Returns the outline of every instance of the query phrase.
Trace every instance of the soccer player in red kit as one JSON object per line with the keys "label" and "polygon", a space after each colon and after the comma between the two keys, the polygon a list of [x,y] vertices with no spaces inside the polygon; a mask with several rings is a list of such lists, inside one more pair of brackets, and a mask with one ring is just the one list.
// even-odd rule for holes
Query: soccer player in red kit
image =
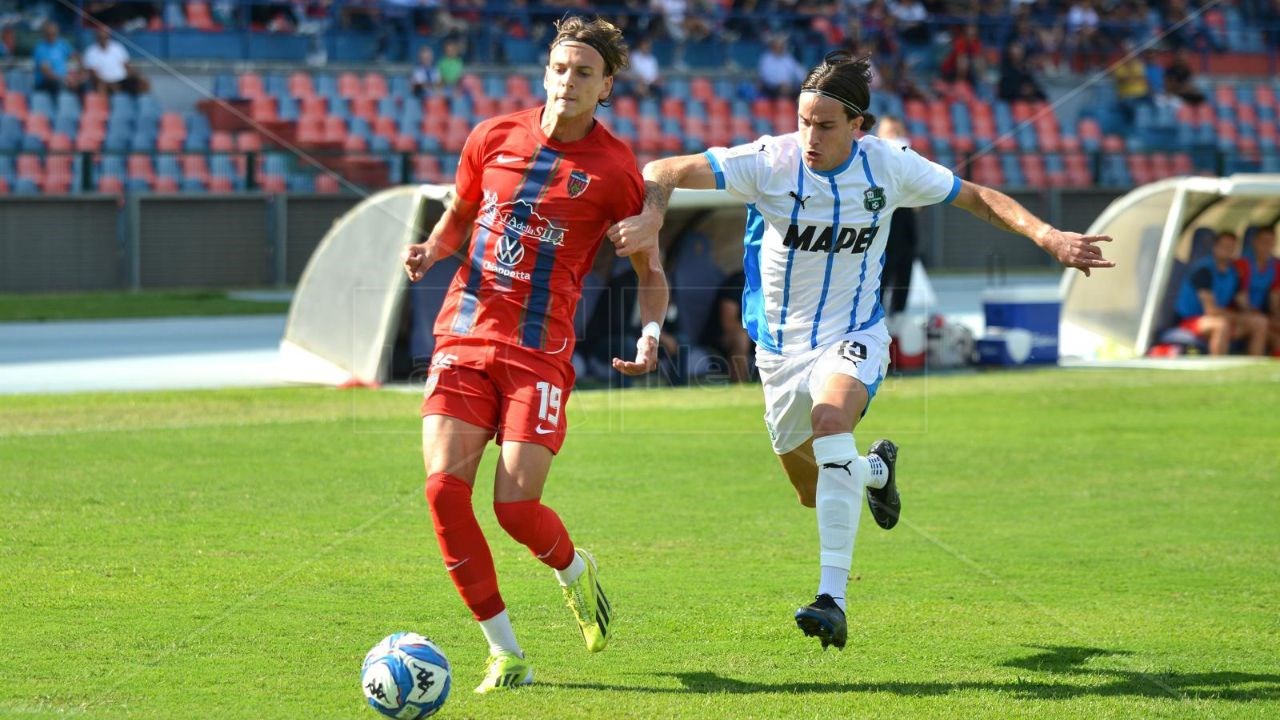
{"label": "soccer player in red kit", "polygon": [[644,189],[633,152],[593,118],[597,104],[608,101],[616,73],[626,67],[627,49],[619,30],[608,22],[569,17],[558,22],[544,79],[546,105],[480,122],[465,142],[450,203],[426,242],[408,247],[403,261],[410,281],[418,281],[435,261],[461,249],[471,230],[466,259],[453,280],[434,328],[437,340],[422,407],[426,494],[446,569],[491,646],[488,673],[475,692],[483,693],[532,683],[532,668],[518,644],[499,589],[491,553],[472,509],[472,491],[483,450],[494,436],[501,447],[494,488],[494,510],[500,526],[555,572],[590,652],[602,651],[608,642],[611,607],[600,586],[593,556],[575,546],[558,515],[539,501],[552,460],[567,431],[564,410],[575,378],[571,362],[575,339],[572,322],[583,282],[606,235],[621,256],[629,256],[639,278],[639,304],[644,327],[634,361],[613,360],[614,369],[633,376],[656,368],[659,325],[667,310],[668,290],[654,236],[637,237],[615,223],[641,211]]}

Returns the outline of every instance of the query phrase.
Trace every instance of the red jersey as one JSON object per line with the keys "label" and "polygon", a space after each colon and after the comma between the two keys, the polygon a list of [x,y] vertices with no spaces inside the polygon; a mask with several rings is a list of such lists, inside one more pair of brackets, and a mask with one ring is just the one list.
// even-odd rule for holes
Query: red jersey
{"label": "red jersey", "polygon": [[464,200],[481,203],[467,257],[451,284],[434,328],[436,335],[481,338],[570,357],[575,341],[573,321],[583,282],[609,226],[642,210],[644,187],[633,152],[598,121],[583,139],[564,144],[546,137],[540,126],[542,106],[483,121],[468,135],[457,171],[455,191]]}

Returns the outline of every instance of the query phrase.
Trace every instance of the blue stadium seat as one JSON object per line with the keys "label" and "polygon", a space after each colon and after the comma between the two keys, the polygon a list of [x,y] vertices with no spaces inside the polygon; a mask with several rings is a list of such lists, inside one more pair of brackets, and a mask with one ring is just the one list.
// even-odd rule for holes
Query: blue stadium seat
{"label": "blue stadium seat", "polygon": [[389,95],[378,100],[377,113],[379,116],[392,118],[397,117],[398,112],[397,103],[397,97],[393,95]]}
{"label": "blue stadium seat", "polygon": [[339,97],[336,77],[332,74],[324,73],[313,75],[312,79],[314,91],[318,95],[326,97],[331,99]]}
{"label": "blue stadium seat", "polygon": [[132,152],[153,152],[156,148],[156,135],[153,133],[148,133],[144,131],[140,131],[134,133],[131,137],[129,147]]}
{"label": "blue stadium seat", "polygon": [[[412,92],[412,85],[408,76],[402,75],[393,75],[388,78],[388,92],[392,96],[409,100]],[[417,102],[417,98],[412,98],[413,102]]]}
{"label": "blue stadium seat", "polygon": [[148,119],[152,121],[158,121],[159,117],[164,113],[155,97],[149,94],[145,94],[138,97],[136,101],[136,114],[139,119]]}
{"label": "blue stadium seat", "polygon": [[376,153],[386,153],[391,152],[392,148],[391,142],[385,137],[380,135],[373,135],[369,141],[369,150]]}
{"label": "blue stadium seat", "polygon": [[445,154],[441,156],[441,173],[443,177],[450,178],[456,176],[457,167],[460,159],[458,155],[454,154]]}
{"label": "blue stadium seat", "polygon": [[137,112],[137,103],[130,95],[123,93],[116,93],[111,96],[110,105],[110,119],[132,120],[135,116]]}
{"label": "blue stadium seat", "polygon": [[288,170],[288,156],[282,153],[276,152],[269,152],[265,154],[263,162],[263,172],[268,175],[279,176],[283,176],[287,174]]}
{"label": "blue stadium seat", "polygon": [[15,195],[35,195],[39,194],[39,189],[35,182],[29,178],[16,178],[11,185],[11,193]]}
{"label": "blue stadium seat", "polygon": [[14,157],[11,155],[0,155],[0,179],[5,180],[8,184],[12,185],[15,177],[15,172]]}
{"label": "blue stadium seat", "polygon": [[236,76],[231,74],[219,74],[214,78],[213,89],[214,96],[218,98],[235,98],[239,96],[238,82]]}
{"label": "blue stadium seat", "polygon": [[315,186],[314,179],[311,175],[300,173],[290,173],[287,177],[287,187],[290,192],[309,193],[315,191]]}
{"label": "blue stadium seat", "polygon": [[52,118],[55,114],[55,106],[52,98],[47,92],[35,92],[30,95],[29,100],[29,112],[46,116]]}
{"label": "blue stadium seat", "polygon": [[208,120],[202,113],[194,111],[190,111],[184,114],[184,123],[187,129],[188,134],[198,134],[206,136],[210,134],[211,130]]}
{"label": "blue stadium seat", "polygon": [[68,92],[60,92],[57,98],[55,113],[55,118],[70,118],[74,120],[78,120],[81,114],[81,106],[79,98],[74,93]]}
{"label": "blue stadium seat", "polygon": [[177,156],[170,154],[162,154],[156,157],[156,175],[162,177],[177,178],[181,175]]}
{"label": "blue stadium seat", "polygon": [[430,135],[423,134],[417,136],[418,140],[418,148],[420,152],[433,154],[441,152],[441,144],[438,139]]}
{"label": "blue stadium seat", "polygon": [[281,120],[297,120],[299,116],[299,109],[297,101],[294,98],[287,96],[277,98],[277,117]]}
{"label": "blue stadium seat", "polygon": [[5,75],[5,84],[8,92],[24,94],[30,94],[33,88],[34,82],[32,72],[28,69],[15,67],[8,70]]}
{"label": "blue stadium seat", "polygon": [[123,155],[105,155],[101,157],[95,178],[108,177],[124,177],[125,173],[125,161]]}
{"label": "blue stadium seat", "polygon": [[686,103],[685,117],[695,118],[704,120],[708,118],[708,113],[704,104],[700,101],[691,99]]}
{"label": "blue stadium seat", "polygon": [[351,117],[348,127],[348,134],[361,137],[368,142],[372,134],[372,130],[368,123],[364,118],[358,117]]}
{"label": "blue stadium seat", "polygon": [[27,134],[23,138],[21,148],[22,152],[35,152],[37,153],[45,151],[45,142],[39,136]]}
{"label": "blue stadium seat", "polygon": [[0,114],[0,152],[7,151],[16,151],[21,145],[24,133],[21,121],[16,117]]}
{"label": "blue stadium seat", "polygon": [[674,98],[685,100],[690,99],[690,84],[688,79],[684,77],[674,77],[666,80],[664,84],[664,89],[667,95]]}
{"label": "blue stadium seat", "polygon": [[180,191],[186,193],[203,193],[207,192],[207,187],[204,181],[198,178],[189,178],[183,178],[180,184]]}
{"label": "blue stadium seat", "polygon": [[1023,175],[1017,156],[1010,154],[1002,154],[1000,157],[1001,169],[1007,184],[1014,187],[1021,187],[1026,185],[1026,181]]}
{"label": "blue stadium seat", "polygon": [[266,93],[274,96],[278,99],[288,96],[288,80],[286,76],[280,73],[270,72],[272,73],[266,73],[262,76],[263,82],[263,87]]}

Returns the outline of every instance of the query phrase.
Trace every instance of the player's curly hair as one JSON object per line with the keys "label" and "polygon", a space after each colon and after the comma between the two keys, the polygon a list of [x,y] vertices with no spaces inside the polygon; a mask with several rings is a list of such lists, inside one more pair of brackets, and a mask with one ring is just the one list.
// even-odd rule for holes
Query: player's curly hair
{"label": "player's curly hair", "polygon": [[857,58],[847,51],[832,51],[825,56],[823,62],[811,70],[800,87],[800,92],[812,91],[835,99],[844,105],[846,114],[849,119],[861,116],[863,120],[861,132],[869,132],[876,122],[875,116],[868,111],[872,73],[870,62],[868,57]]}

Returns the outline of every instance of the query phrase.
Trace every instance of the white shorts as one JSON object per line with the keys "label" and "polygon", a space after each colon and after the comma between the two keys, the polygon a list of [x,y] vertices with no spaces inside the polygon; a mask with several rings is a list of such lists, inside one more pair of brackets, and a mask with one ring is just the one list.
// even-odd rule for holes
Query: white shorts
{"label": "white shorts", "polygon": [[868,389],[868,407],[888,369],[890,337],[884,323],[880,322],[869,329],[848,334],[829,345],[810,350],[798,355],[782,355],[757,348],[756,359],[762,382],[766,406],[764,418],[775,453],[781,455],[796,449],[812,436],[811,413],[814,395],[819,393],[833,374],[842,374],[858,380]]}

